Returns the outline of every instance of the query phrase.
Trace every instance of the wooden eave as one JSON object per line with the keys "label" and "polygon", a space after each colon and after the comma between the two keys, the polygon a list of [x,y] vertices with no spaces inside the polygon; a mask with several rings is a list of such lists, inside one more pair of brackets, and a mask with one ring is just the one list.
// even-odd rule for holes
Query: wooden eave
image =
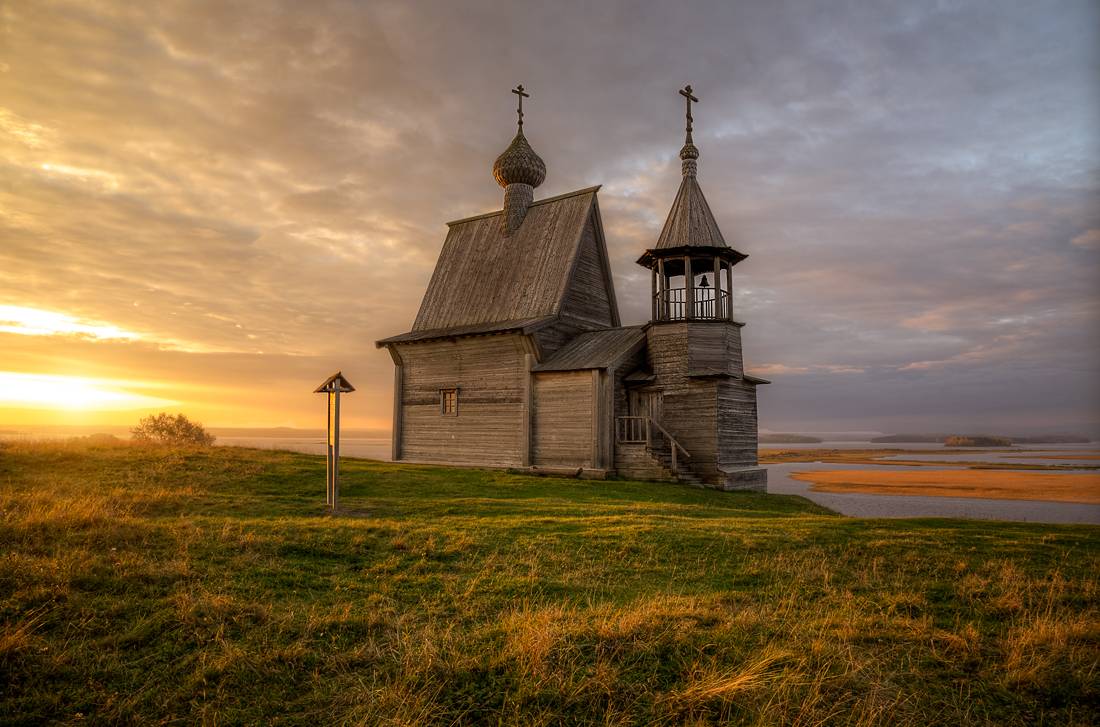
{"label": "wooden eave", "polygon": [[729,371],[720,369],[698,369],[696,370],[688,371],[685,375],[689,378],[738,378],[736,374],[730,373]]}
{"label": "wooden eave", "polygon": [[734,320],[719,318],[696,318],[690,319],[680,318],[678,319],[666,319],[651,321],[645,324],[645,327],[672,325],[677,325],[689,323],[694,324],[732,325],[742,329],[746,324],[743,322]]}
{"label": "wooden eave", "polygon": [[739,376],[724,370],[716,369],[701,369],[687,372],[686,377],[700,379],[705,378],[738,378],[749,384],[754,385],[770,384],[770,381],[749,375],[745,374]]}
{"label": "wooden eave", "polygon": [[646,384],[651,383],[656,380],[656,375],[653,373],[643,369],[639,369],[629,374],[622,379],[627,385],[642,384]]}
{"label": "wooden eave", "polygon": [[557,316],[545,316],[537,318],[488,323],[429,330],[408,332],[376,341],[376,347],[381,348],[400,343],[419,343],[444,339],[513,333],[530,334],[557,320]]}
{"label": "wooden eave", "polygon": [[748,255],[726,246],[705,246],[683,245],[683,246],[647,249],[636,263],[651,270],[658,259],[681,258],[689,255],[703,257],[717,257],[725,261],[731,266],[735,265],[748,257]]}

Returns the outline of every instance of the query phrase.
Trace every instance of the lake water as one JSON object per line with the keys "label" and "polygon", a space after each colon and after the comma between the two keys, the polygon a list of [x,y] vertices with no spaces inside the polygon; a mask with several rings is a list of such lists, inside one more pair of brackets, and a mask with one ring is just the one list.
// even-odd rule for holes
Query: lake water
{"label": "lake water", "polygon": [[[847,470],[912,471],[912,467],[893,465],[869,465],[826,463],[786,463],[768,465],[768,493],[799,495],[841,514],[856,517],[896,518],[923,517],[979,519],[1070,524],[1100,524],[1100,505],[1041,501],[868,494],[860,493],[832,493],[811,491],[811,483],[790,478],[792,472]],[[921,467],[930,470],[965,469],[952,467]]]}
{"label": "lake water", "polygon": [[[1068,449],[1054,450],[1047,448],[1040,449],[1036,448],[1025,454],[1019,451],[977,452],[905,455],[888,455],[881,458],[882,461],[901,460],[931,462],[982,462],[1024,465],[1075,465],[1083,467],[1100,467],[1100,459],[1074,458],[1073,454],[1083,454],[1080,450],[1072,450]],[[1095,450],[1084,450],[1087,455],[1096,455]],[[1057,459],[1050,458],[1056,455]]]}

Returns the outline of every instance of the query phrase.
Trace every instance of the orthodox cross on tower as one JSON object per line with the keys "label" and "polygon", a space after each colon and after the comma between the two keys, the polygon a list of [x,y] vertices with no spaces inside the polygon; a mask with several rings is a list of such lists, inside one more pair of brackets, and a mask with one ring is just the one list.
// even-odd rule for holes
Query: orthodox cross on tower
{"label": "orthodox cross on tower", "polygon": [[522,101],[524,97],[530,97],[530,94],[526,93],[522,84],[518,84],[516,88],[510,91],[518,96],[518,106],[517,110],[518,118],[518,126],[520,130],[522,130],[523,122],[523,118]]}
{"label": "orthodox cross on tower", "polygon": [[691,111],[691,106],[692,102],[699,102],[699,99],[693,95],[693,90],[691,85],[686,85],[684,89],[680,90],[679,94],[685,97],[686,105],[686,118],[687,122],[686,127],[686,143],[692,143],[692,125],[693,119]]}

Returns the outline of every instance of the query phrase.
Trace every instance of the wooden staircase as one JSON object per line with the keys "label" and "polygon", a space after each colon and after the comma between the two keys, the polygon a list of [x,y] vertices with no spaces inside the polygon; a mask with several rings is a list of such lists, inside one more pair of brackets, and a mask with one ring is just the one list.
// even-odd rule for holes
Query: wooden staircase
{"label": "wooden staircase", "polygon": [[649,417],[633,416],[617,417],[616,428],[617,442],[621,445],[644,445],[646,454],[663,475],[660,479],[679,482],[703,488],[705,484],[692,470],[689,462],[691,455],[674,437],[658,423]]}

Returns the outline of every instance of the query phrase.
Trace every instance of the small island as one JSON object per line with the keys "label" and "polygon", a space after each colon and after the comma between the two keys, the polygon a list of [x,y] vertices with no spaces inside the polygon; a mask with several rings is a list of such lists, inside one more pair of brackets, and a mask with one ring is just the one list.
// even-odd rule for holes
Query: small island
{"label": "small island", "polygon": [[1013,440],[1007,437],[988,435],[950,435],[943,440],[946,447],[1011,447],[1013,444]]}
{"label": "small island", "polygon": [[824,441],[820,438],[806,435],[786,433],[772,433],[768,434],[759,434],[759,442],[765,444],[782,444],[821,443]]}

